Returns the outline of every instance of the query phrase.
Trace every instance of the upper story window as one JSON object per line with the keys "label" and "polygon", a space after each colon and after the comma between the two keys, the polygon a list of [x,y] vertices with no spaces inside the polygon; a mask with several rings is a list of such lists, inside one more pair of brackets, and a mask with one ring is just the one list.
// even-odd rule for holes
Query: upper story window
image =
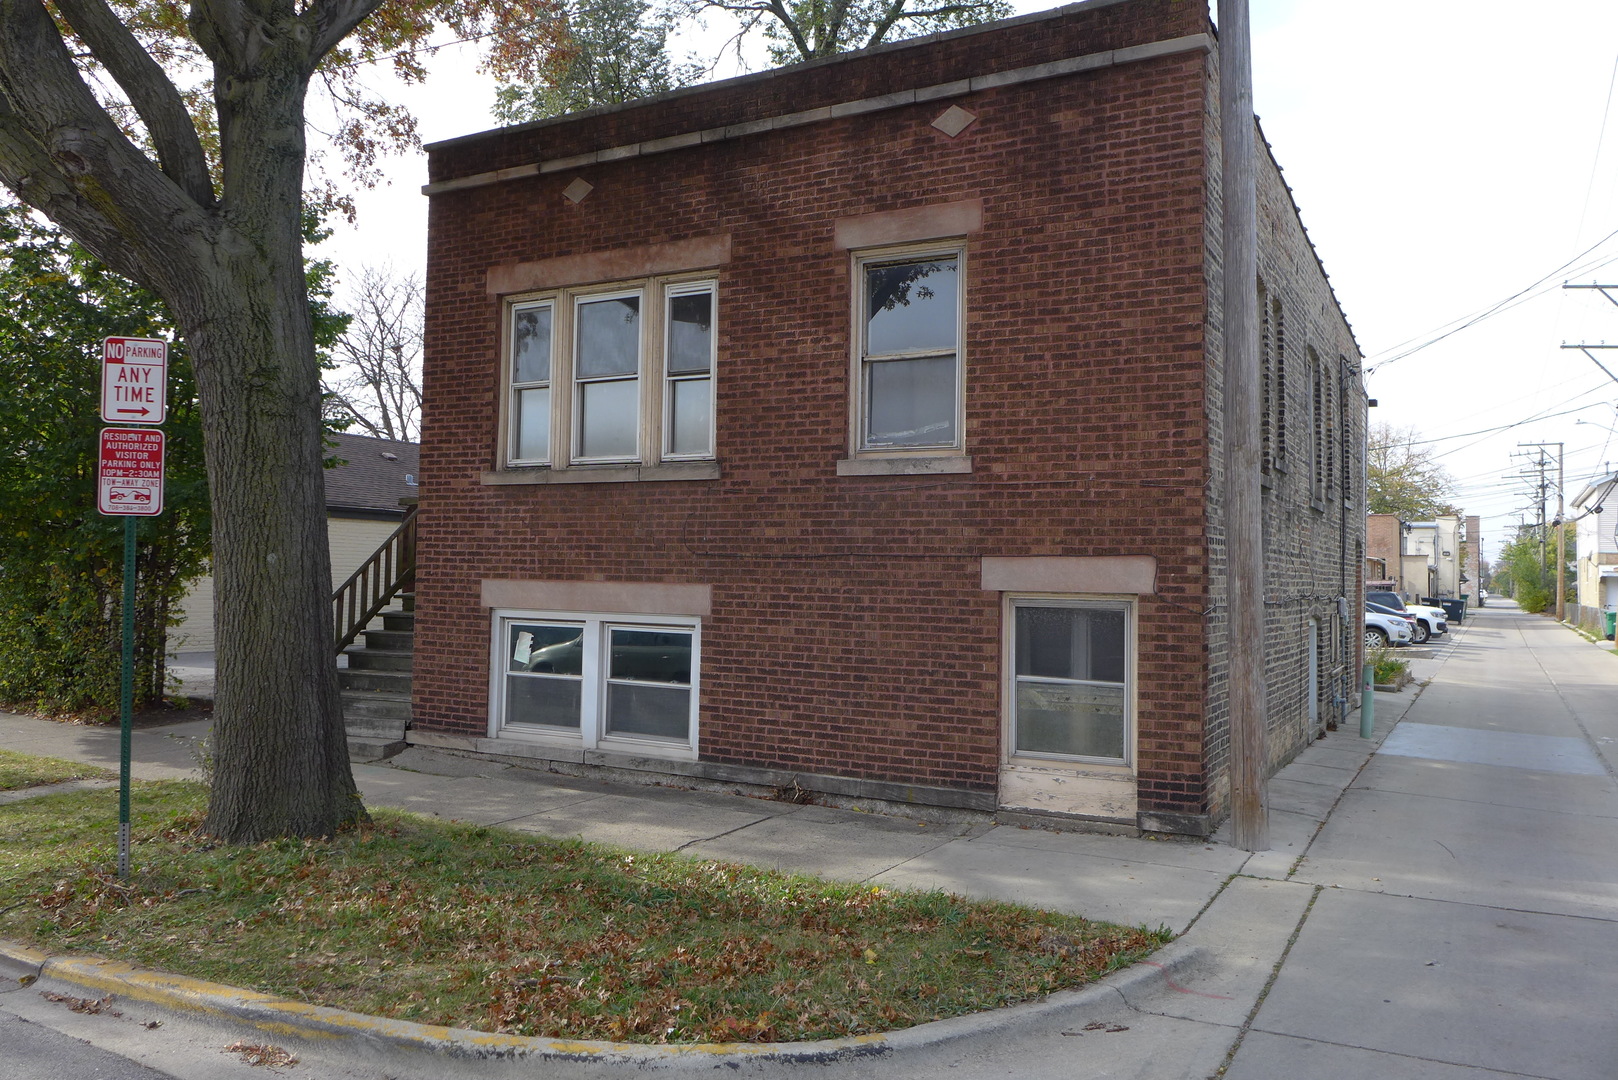
{"label": "upper story window", "polygon": [[615,287],[567,290],[521,300],[509,304],[505,464],[516,466],[609,465],[713,458],[713,380],[716,357],[717,288],[712,280],[653,278]]}
{"label": "upper story window", "polygon": [[665,459],[707,458],[713,455],[713,401],[712,384],[717,338],[714,321],[715,294],[711,284],[701,283],[668,291],[665,324],[665,377],[667,384],[664,396],[663,455]]}
{"label": "upper story window", "polygon": [[963,448],[962,253],[958,247],[868,253],[855,257],[858,288],[856,397],[853,441],[857,452],[872,453],[958,451]]}

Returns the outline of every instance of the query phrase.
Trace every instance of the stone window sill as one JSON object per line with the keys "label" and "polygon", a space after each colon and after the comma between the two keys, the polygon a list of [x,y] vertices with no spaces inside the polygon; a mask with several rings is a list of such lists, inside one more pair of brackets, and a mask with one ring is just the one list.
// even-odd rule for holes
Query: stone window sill
{"label": "stone window sill", "polygon": [[964,474],[973,472],[972,458],[962,455],[938,455],[932,456],[859,457],[839,460],[836,464],[836,471],[839,476],[922,475],[935,474]]}
{"label": "stone window sill", "polygon": [[654,465],[634,465],[578,466],[562,469],[542,467],[484,471],[480,482],[486,486],[549,484],[612,483],[659,481],[698,481],[719,479],[721,474],[718,462],[673,462]]}

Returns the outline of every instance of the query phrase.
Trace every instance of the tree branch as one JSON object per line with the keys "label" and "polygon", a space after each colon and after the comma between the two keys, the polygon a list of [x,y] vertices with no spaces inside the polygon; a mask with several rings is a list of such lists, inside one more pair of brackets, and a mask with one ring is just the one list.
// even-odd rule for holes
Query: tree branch
{"label": "tree branch", "polygon": [[211,205],[215,197],[201,143],[182,98],[160,66],[103,0],[57,0],[57,7],[128,97],[151,137],[163,171],[199,205]]}
{"label": "tree branch", "polygon": [[934,13],[904,12],[906,0],[891,0],[874,26],[863,47],[870,47],[880,44],[892,27],[901,17],[910,18]]}
{"label": "tree branch", "polygon": [[195,40],[217,67],[224,66],[234,70],[243,70],[249,63],[249,44],[250,28],[248,14],[241,0],[194,0],[187,21]]}
{"label": "tree branch", "polygon": [[120,273],[149,285],[163,278],[175,263],[189,260],[184,250],[188,235],[200,227],[205,211],[121,132],[84,81],[42,0],[0,0],[0,174],[25,202],[44,210],[76,239]]}
{"label": "tree branch", "polygon": [[309,69],[311,73],[330,50],[335,47],[365,19],[382,5],[385,0],[328,0],[313,5],[303,16],[305,23],[312,31],[310,44]]}

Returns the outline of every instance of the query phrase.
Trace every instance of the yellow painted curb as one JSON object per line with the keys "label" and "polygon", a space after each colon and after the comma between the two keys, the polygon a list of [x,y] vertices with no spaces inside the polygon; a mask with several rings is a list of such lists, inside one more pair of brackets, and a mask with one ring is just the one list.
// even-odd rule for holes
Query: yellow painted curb
{"label": "yellow painted curb", "polygon": [[1083,988],[1059,992],[1039,1001],[936,1021],[899,1031],[812,1042],[780,1043],[719,1043],[666,1045],[544,1038],[485,1032],[371,1016],[148,969],[118,961],[78,956],[55,956],[0,939],[0,961],[38,971],[38,984],[56,984],[88,996],[113,996],[172,1011],[186,1012],[242,1023],[279,1037],[323,1041],[345,1040],[384,1049],[424,1052],[466,1059],[520,1059],[610,1062],[655,1067],[680,1063],[710,1067],[743,1060],[780,1060],[827,1063],[855,1057],[876,1056],[971,1036],[1002,1026],[1014,1016],[1067,1011],[1118,999],[1153,985],[1173,985],[1171,976],[1201,964],[1208,954],[1204,948],[1175,942],[1145,961]]}
{"label": "yellow painted curb", "polygon": [[883,1052],[889,1037],[883,1033],[810,1043],[730,1043],[659,1045],[599,1041],[554,1039],[484,1032],[371,1016],[323,1006],[311,1005],[259,992],[152,970],[118,961],[74,956],[54,956],[8,942],[0,942],[0,956],[38,968],[40,981],[66,984],[88,996],[112,996],[153,1006],[246,1023],[271,1035],[321,1041],[347,1039],[396,1048],[434,1051],[467,1058],[562,1058],[574,1060],[665,1061],[697,1057],[759,1058],[788,1056],[798,1060],[824,1060]]}

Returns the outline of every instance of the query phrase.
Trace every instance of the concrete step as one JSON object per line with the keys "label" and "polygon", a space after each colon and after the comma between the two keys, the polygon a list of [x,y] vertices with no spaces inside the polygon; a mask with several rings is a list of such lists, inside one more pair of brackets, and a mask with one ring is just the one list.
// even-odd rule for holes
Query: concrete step
{"label": "concrete step", "polygon": [[401,630],[384,629],[363,631],[364,643],[363,649],[373,650],[411,652],[413,648],[414,630]]}
{"label": "concrete step", "polygon": [[367,669],[339,669],[340,686],[346,690],[383,691],[407,695],[411,692],[412,678],[410,671],[398,671]]}
{"label": "concrete step", "polygon": [[384,629],[388,631],[413,632],[415,616],[413,611],[389,610],[381,613]]}
{"label": "concrete step", "polygon": [[348,670],[388,671],[409,673],[412,668],[413,651],[407,650],[393,650],[375,649],[367,647],[351,647],[345,651],[348,661]]}
{"label": "concrete step", "polygon": [[345,717],[345,731],[348,738],[364,738],[394,740],[403,739],[409,723],[407,719],[396,718],[354,717]]}
{"label": "concrete step", "polygon": [[346,721],[368,720],[372,719],[403,723],[408,723],[412,716],[411,699],[408,694],[380,691],[345,690],[341,693],[342,711]]}
{"label": "concrete step", "polygon": [[407,743],[402,739],[395,740],[349,737],[348,742],[348,749],[351,762],[364,763],[384,760],[400,753],[407,748]]}

